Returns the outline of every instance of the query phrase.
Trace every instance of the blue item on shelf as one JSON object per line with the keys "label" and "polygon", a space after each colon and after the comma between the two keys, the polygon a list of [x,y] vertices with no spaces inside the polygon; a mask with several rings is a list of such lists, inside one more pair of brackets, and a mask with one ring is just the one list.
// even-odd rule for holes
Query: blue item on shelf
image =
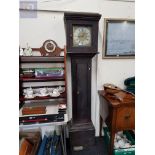
{"label": "blue item on shelf", "polygon": [[44,153],[43,155],[51,155],[50,153],[51,151],[51,147],[50,149],[52,141],[52,137],[50,135],[47,139],[47,141]]}
{"label": "blue item on shelf", "polygon": [[62,155],[62,148],[60,140],[60,136],[56,135],[56,130],[52,136],[51,135],[47,137],[46,134],[44,137],[41,144],[37,155]]}
{"label": "blue item on shelf", "polygon": [[59,138],[60,137],[56,135],[56,132],[52,137],[51,150],[51,155],[57,155],[56,150],[58,146]]}
{"label": "blue item on shelf", "polygon": [[47,141],[47,136],[45,134],[41,144],[37,155],[43,155],[44,153]]}

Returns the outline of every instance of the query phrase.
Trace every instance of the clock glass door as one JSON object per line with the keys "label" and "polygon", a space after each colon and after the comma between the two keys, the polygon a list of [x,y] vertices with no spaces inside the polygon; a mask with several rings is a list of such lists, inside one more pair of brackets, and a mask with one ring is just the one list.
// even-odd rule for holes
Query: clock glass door
{"label": "clock glass door", "polygon": [[91,27],[89,26],[73,26],[73,47],[90,47],[91,45]]}

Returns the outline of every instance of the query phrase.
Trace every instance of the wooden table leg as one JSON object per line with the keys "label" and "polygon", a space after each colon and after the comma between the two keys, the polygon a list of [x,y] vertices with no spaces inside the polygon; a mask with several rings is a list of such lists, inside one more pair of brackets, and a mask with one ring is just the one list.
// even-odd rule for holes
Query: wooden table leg
{"label": "wooden table leg", "polygon": [[102,132],[103,120],[100,114],[100,138],[102,136]]}
{"label": "wooden table leg", "polygon": [[113,131],[111,131],[110,134],[110,144],[109,151],[109,155],[113,155],[114,141],[115,136],[115,132]]}

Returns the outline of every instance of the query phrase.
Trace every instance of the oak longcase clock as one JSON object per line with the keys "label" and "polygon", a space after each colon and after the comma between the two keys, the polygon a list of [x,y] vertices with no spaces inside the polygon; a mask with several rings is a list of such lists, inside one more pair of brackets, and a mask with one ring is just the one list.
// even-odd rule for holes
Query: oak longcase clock
{"label": "oak longcase clock", "polygon": [[95,133],[95,129],[93,124],[91,120],[91,94],[91,80],[91,65],[92,57],[97,54],[98,40],[98,23],[100,19],[101,15],[94,13],[65,13],[64,16],[66,32],[67,46],[67,53],[71,59],[71,65],[72,87],[72,120],[70,124],[69,130],[69,134],[70,142],[72,150],[79,149],[83,149],[90,146],[94,144]]}

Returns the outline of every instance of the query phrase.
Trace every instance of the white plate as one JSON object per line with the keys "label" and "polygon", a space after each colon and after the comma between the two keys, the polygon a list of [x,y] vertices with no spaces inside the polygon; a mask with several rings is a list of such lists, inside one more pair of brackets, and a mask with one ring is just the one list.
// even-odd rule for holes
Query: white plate
{"label": "white plate", "polygon": [[38,94],[40,93],[36,94],[36,96],[43,97],[50,95],[48,94],[50,93],[42,94]]}
{"label": "white plate", "polygon": [[30,99],[34,98],[35,97],[37,96],[33,94],[32,96],[25,95],[25,98]]}
{"label": "white plate", "polygon": [[56,97],[60,96],[60,92],[59,94],[54,94],[50,93],[51,98],[52,97]]}

